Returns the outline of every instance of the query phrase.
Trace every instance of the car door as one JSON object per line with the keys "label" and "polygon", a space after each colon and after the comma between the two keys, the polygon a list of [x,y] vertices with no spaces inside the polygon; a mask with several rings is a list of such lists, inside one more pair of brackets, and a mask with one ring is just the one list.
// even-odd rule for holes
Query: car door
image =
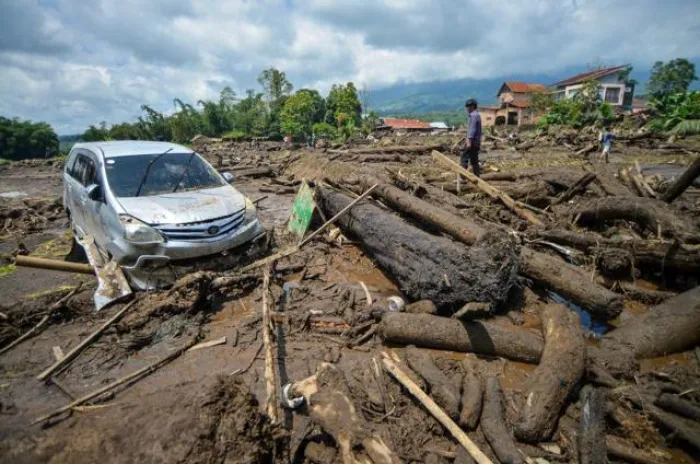
{"label": "car door", "polygon": [[[88,233],[92,235],[98,246],[104,250],[108,240],[106,235],[104,214],[107,207],[105,200],[105,185],[102,177],[98,159],[92,152],[85,152],[87,166],[83,176],[83,189],[82,198],[84,198],[84,204],[85,222]],[[94,185],[99,186],[102,192],[101,198],[94,200],[88,197],[88,189]]]}
{"label": "car door", "polygon": [[87,158],[82,151],[78,151],[67,178],[67,199],[66,206],[70,209],[71,215],[72,223],[79,235],[85,235],[87,226],[85,220],[86,216],[85,211],[85,189],[83,182],[88,166],[88,162]]}

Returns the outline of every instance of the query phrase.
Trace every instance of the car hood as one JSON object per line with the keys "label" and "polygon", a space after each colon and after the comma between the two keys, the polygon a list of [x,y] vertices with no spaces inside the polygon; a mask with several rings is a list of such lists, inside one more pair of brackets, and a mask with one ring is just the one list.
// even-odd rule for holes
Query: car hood
{"label": "car hood", "polygon": [[240,211],[245,208],[245,196],[229,185],[220,187],[196,191],[179,192],[143,197],[117,198],[126,213],[149,225],[172,224],[180,224],[206,221],[230,215]]}

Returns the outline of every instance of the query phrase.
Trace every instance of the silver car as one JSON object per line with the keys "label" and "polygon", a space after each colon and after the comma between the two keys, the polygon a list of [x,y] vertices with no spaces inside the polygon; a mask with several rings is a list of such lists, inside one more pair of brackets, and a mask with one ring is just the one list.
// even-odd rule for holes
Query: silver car
{"label": "silver car", "polygon": [[174,260],[183,260],[222,253],[263,235],[264,231],[257,218],[256,208],[252,202],[229,184],[233,177],[230,173],[219,174],[209,163],[191,149],[173,143],[134,141],[79,143],[74,146],[67,160],[64,175],[64,204],[78,240],[88,234],[92,236],[100,252],[108,259],[114,259],[130,276],[137,287],[152,287],[154,282],[148,282],[156,269],[161,269]]}

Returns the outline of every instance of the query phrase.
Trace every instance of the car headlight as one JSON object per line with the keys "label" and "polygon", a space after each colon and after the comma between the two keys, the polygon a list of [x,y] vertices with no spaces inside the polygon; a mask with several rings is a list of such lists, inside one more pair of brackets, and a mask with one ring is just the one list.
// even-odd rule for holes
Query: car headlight
{"label": "car headlight", "polygon": [[128,215],[120,215],[119,218],[125,232],[123,237],[128,241],[139,243],[161,243],[165,241],[164,238],[157,230],[133,217]]}
{"label": "car headlight", "polygon": [[247,197],[245,199],[245,214],[244,212],[246,222],[249,222],[257,217],[257,209],[254,203]]}

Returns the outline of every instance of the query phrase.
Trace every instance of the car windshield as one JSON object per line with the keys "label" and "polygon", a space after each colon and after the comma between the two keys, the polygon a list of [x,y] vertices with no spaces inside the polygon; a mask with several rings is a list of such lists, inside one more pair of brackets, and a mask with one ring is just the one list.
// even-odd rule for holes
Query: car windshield
{"label": "car windshield", "polygon": [[116,197],[135,197],[145,174],[149,171],[138,196],[150,196],[177,191],[181,191],[219,187],[225,184],[223,180],[210,165],[197,154],[187,153],[167,153],[156,160],[149,170],[148,165],[160,154],[132,155],[106,158],[105,165],[108,182],[112,191]]}

